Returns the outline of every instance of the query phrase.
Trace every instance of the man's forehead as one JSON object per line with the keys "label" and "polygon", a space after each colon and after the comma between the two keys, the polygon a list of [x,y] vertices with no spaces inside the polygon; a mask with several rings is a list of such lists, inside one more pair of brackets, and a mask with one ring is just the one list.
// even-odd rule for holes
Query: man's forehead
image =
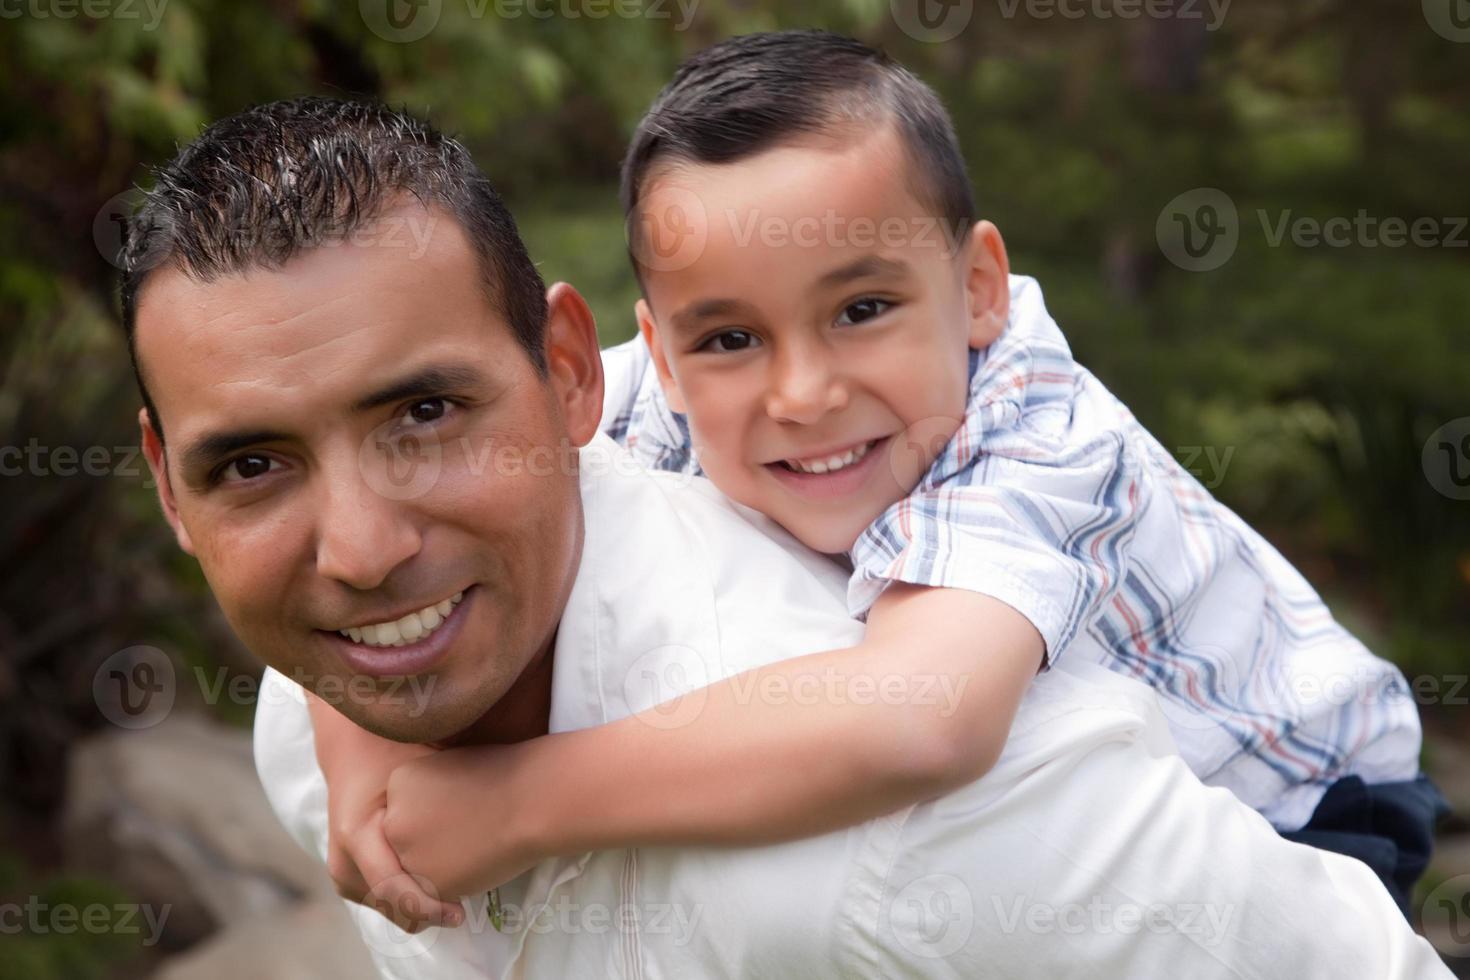
{"label": "man's forehead", "polygon": [[170,429],[179,428],[195,410],[215,414],[269,401],[316,400],[333,394],[350,401],[383,372],[430,348],[480,348],[510,341],[510,332],[486,301],[476,256],[456,222],[443,218],[429,228],[419,246],[363,237],[305,250],[278,267],[258,267],[204,281],[171,266],[153,272],[139,300],[136,343],[151,397]]}

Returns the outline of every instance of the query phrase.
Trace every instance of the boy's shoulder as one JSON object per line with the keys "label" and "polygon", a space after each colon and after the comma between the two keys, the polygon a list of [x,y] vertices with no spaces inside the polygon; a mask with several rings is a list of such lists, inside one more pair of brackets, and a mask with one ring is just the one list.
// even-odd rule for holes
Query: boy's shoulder
{"label": "boy's shoulder", "polygon": [[1008,463],[1026,467],[1065,467],[1122,451],[1133,439],[1136,420],[1093,374],[1075,360],[1065,336],[1047,309],[1041,289],[1035,278],[1013,275],[1010,280],[1011,310],[1005,330],[987,349],[970,352],[970,381],[964,420],[914,492],[920,494],[951,482],[993,482],[1016,476],[1007,472]]}

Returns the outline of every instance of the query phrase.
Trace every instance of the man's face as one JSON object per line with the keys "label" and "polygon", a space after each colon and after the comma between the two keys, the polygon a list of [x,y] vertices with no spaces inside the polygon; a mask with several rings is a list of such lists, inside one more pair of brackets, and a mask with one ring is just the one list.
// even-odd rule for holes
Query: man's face
{"label": "man's face", "polygon": [[[479,720],[529,670],[543,664],[580,557],[581,515],[574,447],[591,439],[600,412],[601,377],[591,316],[570,287],[555,287],[548,331],[549,378],[539,375],[500,314],[487,302],[473,249],[454,219],[412,206],[417,221],[433,221],[424,252],[393,246],[395,235],[367,233],[302,253],[277,270],[257,269],[202,284],[171,268],[155,271],[139,299],[137,342],[140,361],[168,443],[164,450],[146,424],[143,433],[165,508],[184,548],[194,554],[234,630],[262,660],[322,696],[359,725],[393,739],[443,741]],[[384,214],[382,229],[409,210]]]}
{"label": "man's face", "polygon": [[1004,245],[989,221],[960,231],[958,253],[933,214],[910,190],[909,167],[891,128],[867,136],[783,146],[725,165],[680,164],[654,177],[642,206],[640,251],[646,297],[638,314],[672,407],[687,413],[702,469],[727,495],[772,517],[810,547],[828,553],[847,551],[864,528],[914,487],[963,418],[968,386],[968,348],[990,344],[1005,325],[1009,298]]}

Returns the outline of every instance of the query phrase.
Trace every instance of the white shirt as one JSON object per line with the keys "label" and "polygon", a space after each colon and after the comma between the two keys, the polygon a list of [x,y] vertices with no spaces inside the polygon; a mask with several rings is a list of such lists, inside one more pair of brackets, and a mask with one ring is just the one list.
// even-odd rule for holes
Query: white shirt
{"label": "white shirt", "polygon": [[[1024,699],[1000,761],[985,778],[940,799],[838,832],[766,848],[629,848],[546,861],[499,891],[509,917],[503,934],[484,922],[484,898],[468,900],[469,925],[407,937],[373,912],[354,906],[356,919],[385,978],[934,977],[1374,977],[1449,976],[1427,943],[1412,932],[1377,879],[1357,860],[1287,842],[1227,790],[1203,786],[1174,752],[1167,724],[1149,687],[1080,661],[1038,676]],[[550,730],[578,729],[634,713],[691,690],[659,715],[662,724],[682,725],[701,705],[697,687],[761,664],[855,641],[861,632],[845,611],[846,575],[761,517],[724,499],[701,479],[644,472],[604,436],[582,453],[586,535],[582,562],[557,635]],[[291,682],[271,672],[257,713],[254,743],[260,776],[281,819],[309,852],[326,855],[326,788],[314,759],[309,714]],[[873,691],[821,696],[883,696],[879,678]]]}

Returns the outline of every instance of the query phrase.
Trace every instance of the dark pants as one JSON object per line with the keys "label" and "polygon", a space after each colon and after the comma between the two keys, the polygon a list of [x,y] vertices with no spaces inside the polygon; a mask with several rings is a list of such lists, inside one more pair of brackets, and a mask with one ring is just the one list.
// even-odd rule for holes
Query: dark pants
{"label": "dark pants", "polygon": [[1415,884],[1429,863],[1435,826],[1451,809],[1433,783],[1421,773],[1415,780],[1395,783],[1366,784],[1357,776],[1347,776],[1329,787],[1307,824],[1299,830],[1281,834],[1286,839],[1361,859],[1379,876],[1407,918],[1410,914],[1409,901]]}

